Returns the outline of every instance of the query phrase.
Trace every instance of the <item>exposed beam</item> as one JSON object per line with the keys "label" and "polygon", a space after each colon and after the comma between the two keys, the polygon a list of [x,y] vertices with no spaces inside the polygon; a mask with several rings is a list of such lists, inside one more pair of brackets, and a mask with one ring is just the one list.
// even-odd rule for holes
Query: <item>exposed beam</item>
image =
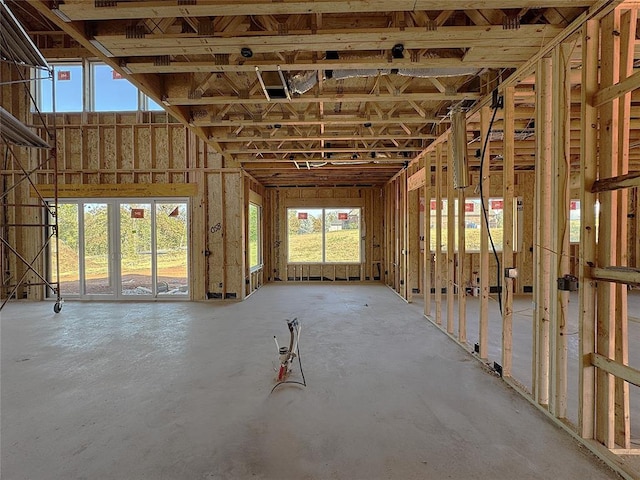
{"label": "exposed beam", "polygon": [[[78,1],[68,1],[59,6],[60,11],[72,20],[140,19],[145,18],[219,16],[338,13],[350,14],[357,12],[442,10],[443,2],[438,0],[396,0],[391,3],[387,0],[354,0],[347,2],[340,0],[323,0],[288,2],[270,2],[222,0],[199,0],[196,5],[177,5],[174,0],[156,1],[123,2],[112,7],[97,7],[92,4],[82,3],[81,8]],[[582,7],[591,5],[594,1],[584,0],[524,0],[517,3],[519,8],[566,7]],[[492,9],[513,8],[513,2],[509,0],[486,0],[482,2],[470,0],[461,0],[450,6],[459,10],[476,9],[480,2],[482,8]]]}
{"label": "exposed beam", "polygon": [[254,35],[222,36],[214,36],[204,37],[191,34],[155,35],[148,35],[143,38],[126,38],[124,31],[120,34],[96,34],[93,40],[101,45],[115,56],[193,55],[198,54],[237,54],[239,50],[239,41],[251,47],[254,54],[270,54],[274,52],[303,51],[390,50],[396,43],[402,43],[405,49],[460,48],[502,48],[506,45],[517,45],[521,49],[529,47],[537,49],[543,44],[562,32],[562,28],[550,25],[523,25],[517,30],[505,29],[501,26],[446,26],[430,32],[418,27],[400,29],[363,29],[359,31],[343,29],[325,30],[320,33],[301,33],[282,35],[260,35],[254,31]]}
{"label": "exposed beam", "polygon": [[216,137],[216,141],[220,143],[237,143],[260,142],[281,142],[304,141],[340,141],[363,140],[415,140],[431,140],[435,138],[435,135],[423,134],[416,133],[414,134],[382,135],[362,135],[358,134],[352,135],[326,135],[322,136],[312,135],[292,137],[293,136],[276,136],[272,137],[250,136],[237,136],[229,135]]}
{"label": "exposed beam", "polygon": [[591,278],[598,280],[603,280],[609,282],[640,286],[640,268],[609,266],[611,267],[595,267],[591,269]]}
{"label": "exposed beam", "polygon": [[640,88],[640,71],[637,72],[620,82],[605,88],[596,93],[593,98],[593,105],[597,107],[611,101],[639,88]]}
{"label": "exposed beam", "polygon": [[640,371],[634,368],[618,363],[611,359],[596,353],[591,353],[590,356],[592,365],[628,382],[636,386],[640,387]]}
{"label": "exposed beam", "polygon": [[303,104],[329,102],[348,103],[373,102],[400,102],[423,101],[460,101],[480,98],[480,93],[460,93],[448,94],[437,92],[427,92],[423,93],[405,93],[400,95],[384,94],[373,95],[363,94],[333,94],[329,93],[319,96],[305,95],[289,99],[285,98],[271,98],[267,100],[263,95],[250,98],[242,98],[234,96],[211,96],[191,99],[187,97],[169,97],[164,100],[168,105],[226,105],[230,104],[255,105],[274,103],[293,104]]}
{"label": "exposed beam", "polygon": [[350,58],[346,60],[326,60],[300,59],[290,63],[286,63],[273,60],[238,60],[235,64],[232,60],[228,65],[216,64],[215,60],[186,62],[182,61],[170,61],[166,64],[159,64],[147,61],[128,61],[124,64],[133,74],[144,73],[180,73],[241,72],[254,73],[257,65],[262,72],[271,71],[277,71],[278,66],[284,71],[306,71],[372,69],[382,70],[392,68],[404,68],[408,69],[431,68],[439,69],[468,67],[487,68],[516,67],[521,61],[511,60],[502,56],[500,58],[477,61],[470,61],[460,58],[419,58],[415,61],[409,58],[388,60],[377,57]]}
{"label": "exposed beam", "polygon": [[419,116],[395,118],[374,118],[370,119],[353,115],[345,115],[343,116],[334,116],[322,119],[314,118],[268,118],[260,120],[246,119],[231,119],[227,120],[205,119],[194,119],[191,124],[198,126],[232,127],[247,126],[272,126],[276,124],[283,126],[294,126],[317,125],[325,124],[326,126],[337,125],[360,125],[366,122],[370,122],[375,125],[404,123],[419,124],[441,123],[442,118],[424,118]]}
{"label": "exposed beam", "polygon": [[244,154],[265,154],[284,155],[297,154],[332,153],[373,152],[379,153],[394,152],[417,152],[422,151],[423,147],[374,147],[364,148],[360,146],[333,148],[322,147],[318,146],[317,148],[288,148],[284,147],[276,149],[262,148],[252,148],[236,149],[228,148],[225,152],[229,154],[239,155]]}
{"label": "exposed beam", "polygon": [[[104,54],[86,35],[84,28],[84,24],[81,22],[66,23],[57,15],[44,3],[40,0],[35,0],[29,3],[46,18],[64,31],[77,41],[81,46],[92,53],[97,58],[101,59],[124,77],[129,79],[133,84],[158,103],[161,102],[161,84],[160,79],[152,75],[139,75],[134,77],[127,74],[118,63]],[[178,107],[167,107],[167,111],[182,123],[188,125],[188,117],[184,108]],[[223,153],[219,145],[215,142],[208,140],[204,132],[197,127],[194,131],[197,135],[209,142],[214,149],[219,153]]]}
{"label": "exposed beam", "polygon": [[632,173],[614,177],[600,179],[594,182],[590,193],[595,193],[623,189],[625,188],[640,187],[640,173]]}

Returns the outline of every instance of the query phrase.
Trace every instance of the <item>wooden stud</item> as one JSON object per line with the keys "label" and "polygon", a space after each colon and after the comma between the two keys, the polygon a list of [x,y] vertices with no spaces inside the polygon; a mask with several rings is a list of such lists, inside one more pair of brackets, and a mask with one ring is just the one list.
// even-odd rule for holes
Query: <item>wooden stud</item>
{"label": "wooden stud", "polygon": [[536,142],[538,146],[538,153],[536,157],[536,197],[535,242],[534,256],[536,264],[534,294],[534,325],[535,329],[534,342],[534,368],[533,377],[535,385],[535,397],[537,402],[542,405],[549,405],[549,376],[550,360],[549,356],[550,314],[550,229],[547,216],[551,208],[551,174],[549,166],[551,155],[553,127],[552,122],[552,62],[550,58],[544,58],[539,61],[536,73]]}
{"label": "wooden stud", "polygon": [[[614,376],[598,368],[596,376],[597,381],[596,390],[596,439],[609,448],[613,448],[615,444],[615,380]],[[618,110],[619,100],[615,99],[600,108],[600,135],[599,178],[610,178],[617,174],[618,150]],[[616,297],[614,285],[599,281],[597,291],[597,353],[611,359],[615,358],[615,338],[616,324],[615,313]],[[618,9],[604,17],[601,23],[601,48],[600,89],[605,88],[616,83],[618,78],[620,58],[620,44],[618,35],[613,32],[620,32],[620,15]],[[598,251],[598,265],[612,265],[616,257],[617,242],[615,237],[617,230],[617,197],[611,192],[602,192],[600,196],[600,211]]]}
{"label": "wooden stud", "polygon": [[[628,365],[617,362],[607,357],[592,352],[589,357],[592,364],[596,367],[613,375],[626,383],[627,382],[640,387],[640,370],[628,366]],[[622,448],[631,448],[630,446]]]}
{"label": "wooden stud", "polygon": [[[637,173],[632,173],[620,175],[610,178],[600,179],[595,181],[591,189],[591,193],[595,193],[609,191],[618,190],[627,188],[640,187],[640,173],[636,172]],[[628,163],[628,137],[626,140],[622,139],[627,143],[627,149],[623,153],[626,157]],[[628,129],[620,129],[627,132],[626,135],[628,136]],[[621,115],[621,119],[626,118]],[[628,109],[626,109],[627,113]]]}
{"label": "wooden stud", "polygon": [[[551,228],[553,232],[551,239],[551,251],[550,280],[563,277],[570,274],[569,265],[569,220],[568,216],[570,205],[569,173],[570,169],[570,92],[571,88],[570,69],[571,56],[575,47],[575,42],[559,44],[554,50],[552,55],[553,65],[553,138],[551,163],[552,183],[552,191]],[[550,315],[552,335],[550,339],[553,346],[551,350],[551,379],[550,412],[559,418],[566,418],[567,400],[567,330],[569,298],[569,291],[560,291],[555,285],[551,288],[550,303],[551,310]]]}
{"label": "wooden stud", "polygon": [[424,157],[426,181],[423,189],[424,205],[423,231],[424,245],[424,254],[423,258],[424,266],[424,283],[423,287],[424,297],[424,315],[428,317],[431,313],[432,258],[431,247],[431,212],[432,184],[433,180],[432,171],[432,152],[428,152]]}
{"label": "wooden stud", "polygon": [[[514,260],[514,247],[513,243],[514,233],[514,181],[515,139],[514,112],[515,108],[514,99],[515,87],[507,87],[504,92],[504,141],[503,178],[503,197],[504,201],[503,208],[504,215],[503,222],[503,240],[502,263],[504,269],[515,267]],[[512,362],[513,298],[514,291],[512,278],[505,276],[503,287],[502,349],[502,377],[511,377]]]}
{"label": "wooden stud", "polygon": [[[637,16],[637,9],[631,9],[622,14],[620,20],[620,60],[618,81],[622,82],[633,76]],[[616,307],[615,311],[616,325],[616,334],[615,357],[616,361],[624,365],[628,365],[629,357],[628,322],[627,314],[628,306],[626,285],[618,284],[614,287],[616,291]],[[616,408],[616,431],[615,440],[617,444],[626,448],[631,448],[631,441],[629,403],[629,384],[621,378],[617,378],[615,398]],[[629,130],[628,121],[630,117],[631,103],[631,92],[619,97],[618,126],[618,154],[616,175],[623,176],[629,173]],[[617,214],[618,231],[616,236],[618,243],[615,262],[616,266],[624,267],[629,264],[628,260],[628,224],[627,215],[629,203],[629,189],[620,189],[616,193],[618,205]]]}
{"label": "wooden stud", "polygon": [[597,109],[591,105],[590,99],[598,88],[599,21],[589,20],[583,28],[582,39],[581,124],[580,184],[581,219],[579,265],[580,302],[579,311],[579,381],[578,430],[581,437],[587,439],[594,438],[595,412],[595,369],[585,358],[595,352],[596,299],[596,285],[589,273],[590,266],[596,264],[596,234],[595,209],[596,197],[591,188],[597,177]]}
{"label": "wooden stud", "polygon": [[466,276],[465,262],[466,258],[466,229],[465,190],[462,188],[458,188],[458,266],[457,270],[458,286],[458,341],[463,345],[467,343],[466,324],[466,288],[464,280]]}
{"label": "wooden stud", "polygon": [[244,220],[242,228],[245,233],[244,238],[244,243],[243,247],[244,255],[243,284],[244,297],[248,295],[252,292],[252,274],[250,270],[251,264],[250,251],[249,232],[250,224],[249,226],[250,218],[249,212],[250,204],[251,188],[250,181],[247,175],[243,173],[242,175],[242,179],[244,195],[243,210]]}
{"label": "wooden stud", "polygon": [[419,189],[414,189],[407,192],[408,210],[407,220],[408,224],[407,228],[408,234],[407,244],[408,248],[407,263],[408,268],[407,277],[407,289],[408,301],[412,302],[414,289],[418,294],[420,291],[420,284],[419,280],[420,274],[420,231],[419,233],[420,208]]}
{"label": "wooden stud", "polygon": [[399,214],[400,232],[400,267],[401,265],[400,275],[401,295],[407,302],[411,302],[412,297],[411,288],[409,281],[408,232],[408,209],[407,170],[404,169],[398,183],[400,206]]}
{"label": "wooden stud", "polygon": [[442,155],[443,147],[441,143],[436,146],[436,160],[435,187],[436,217],[435,226],[436,230],[435,247],[434,283],[435,291],[434,299],[436,316],[436,324],[441,326],[442,322],[442,256],[442,191],[443,177],[442,172],[443,168],[442,163]]}
{"label": "wooden stud", "polygon": [[634,227],[632,229],[634,241],[633,244],[634,246],[632,252],[634,252],[634,258],[635,260],[632,264],[636,267],[640,268],[640,187],[636,187],[634,190],[634,214],[633,223]]}
{"label": "wooden stud", "polygon": [[[489,232],[487,226],[488,223],[483,216],[481,223],[480,244],[480,266],[479,270],[480,280],[480,306],[479,329],[479,357],[484,360],[488,359],[489,329],[489,295],[490,283],[489,260]],[[483,142],[487,142],[480,181],[483,182],[484,198],[482,198],[483,207],[483,211],[488,214],[490,190],[490,183],[489,136],[490,121],[492,113],[490,107],[483,107],[480,112],[481,116],[481,124],[480,135]]]}
{"label": "wooden stud", "polygon": [[446,177],[447,183],[447,271],[446,275],[447,281],[447,332],[452,336],[454,332],[454,303],[455,281],[455,247],[456,235],[455,228],[456,224],[455,219],[455,191],[453,187],[453,143],[450,134],[447,144],[447,173]]}

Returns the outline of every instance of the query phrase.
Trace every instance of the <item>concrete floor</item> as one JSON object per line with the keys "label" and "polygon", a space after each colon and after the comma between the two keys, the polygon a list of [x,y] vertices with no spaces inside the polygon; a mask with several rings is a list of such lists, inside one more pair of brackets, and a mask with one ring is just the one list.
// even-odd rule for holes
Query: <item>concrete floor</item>
{"label": "concrete floor", "polygon": [[[51,303],[9,303],[1,313],[1,476],[3,480],[76,479],[506,479],[616,479],[616,475],[497,378],[483,368],[387,288],[380,285],[269,285],[240,304],[171,302],[163,303],[66,303],[60,315],[53,314]],[[308,388],[285,384],[269,395],[274,382],[275,334],[283,344],[288,333],[284,319],[297,316],[303,327],[300,347]]]}
{"label": "concrete floor", "polygon": [[[533,304],[531,295],[518,295],[514,297],[513,336],[513,362],[512,377],[531,392],[532,386],[532,372]],[[568,370],[567,419],[576,426],[578,422],[578,391],[579,385],[578,364],[579,342],[578,328],[579,308],[579,292],[573,292],[570,297],[567,321],[568,338],[567,343],[568,349],[567,362]],[[635,368],[640,368],[640,306],[640,290],[633,290],[628,293],[628,305],[629,365]],[[496,296],[489,301],[489,340],[488,353],[489,361],[501,363],[502,320]],[[467,313],[467,338],[470,346],[479,341],[479,325],[480,299],[476,297],[466,297]],[[640,439],[640,388],[630,385],[631,432],[633,443],[638,446]],[[458,332],[458,307],[457,299],[454,303],[454,330],[456,337]],[[423,312],[423,304],[418,297],[412,306],[418,314]],[[443,323],[445,326],[447,313],[446,296],[443,295]],[[640,468],[640,458],[636,458],[637,463]],[[431,314],[435,314],[434,306]]]}

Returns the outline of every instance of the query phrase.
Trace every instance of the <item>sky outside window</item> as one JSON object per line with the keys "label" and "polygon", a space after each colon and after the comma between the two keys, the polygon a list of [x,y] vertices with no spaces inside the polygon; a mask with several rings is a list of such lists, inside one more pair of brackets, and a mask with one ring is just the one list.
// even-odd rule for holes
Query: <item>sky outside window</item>
{"label": "sky outside window", "polygon": [[92,64],[93,86],[93,111],[134,111],[138,109],[138,92],[137,88],[124,78],[120,77],[110,66],[102,64]]}
{"label": "sky outside window", "polygon": [[81,112],[83,109],[82,99],[83,83],[82,65],[59,64],[53,66],[53,83],[49,76],[49,72],[42,70],[38,70],[39,86],[39,107],[42,112],[53,112],[53,88],[55,82],[55,110],[58,112]]}
{"label": "sky outside window", "polygon": [[151,111],[160,111],[164,110],[162,106],[157,103],[151,98],[145,95],[147,103],[146,108],[146,110]]}

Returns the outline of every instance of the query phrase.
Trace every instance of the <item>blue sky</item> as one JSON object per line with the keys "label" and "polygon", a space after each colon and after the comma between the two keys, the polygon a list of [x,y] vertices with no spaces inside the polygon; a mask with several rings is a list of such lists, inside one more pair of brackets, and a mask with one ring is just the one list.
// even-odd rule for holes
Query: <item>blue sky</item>
{"label": "blue sky", "polygon": [[[92,91],[93,99],[93,109],[86,105],[86,110],[99,111],[134,111],[138,109],[138,89],[124,78],[114,80],[112,67],[104,64],[94,63],[91,68],[95,87]],[[83,88],[83,73],[81,65],[65,64],[67,65],[54,65],[54,74],[53,83],[55,83],[56,99],[55,111],[60,112],[78,112],[83,110],[82,100]],[[39,107],[45,112],[53,112],[52,97],[52,90],[53,84],[46,71],[40,71],[39,75],[40,81]],[[150,110],[163,110],[160,106],[148,98]],[[59,79],[59,72],[68,72],[67,79],[63,78]]]}

